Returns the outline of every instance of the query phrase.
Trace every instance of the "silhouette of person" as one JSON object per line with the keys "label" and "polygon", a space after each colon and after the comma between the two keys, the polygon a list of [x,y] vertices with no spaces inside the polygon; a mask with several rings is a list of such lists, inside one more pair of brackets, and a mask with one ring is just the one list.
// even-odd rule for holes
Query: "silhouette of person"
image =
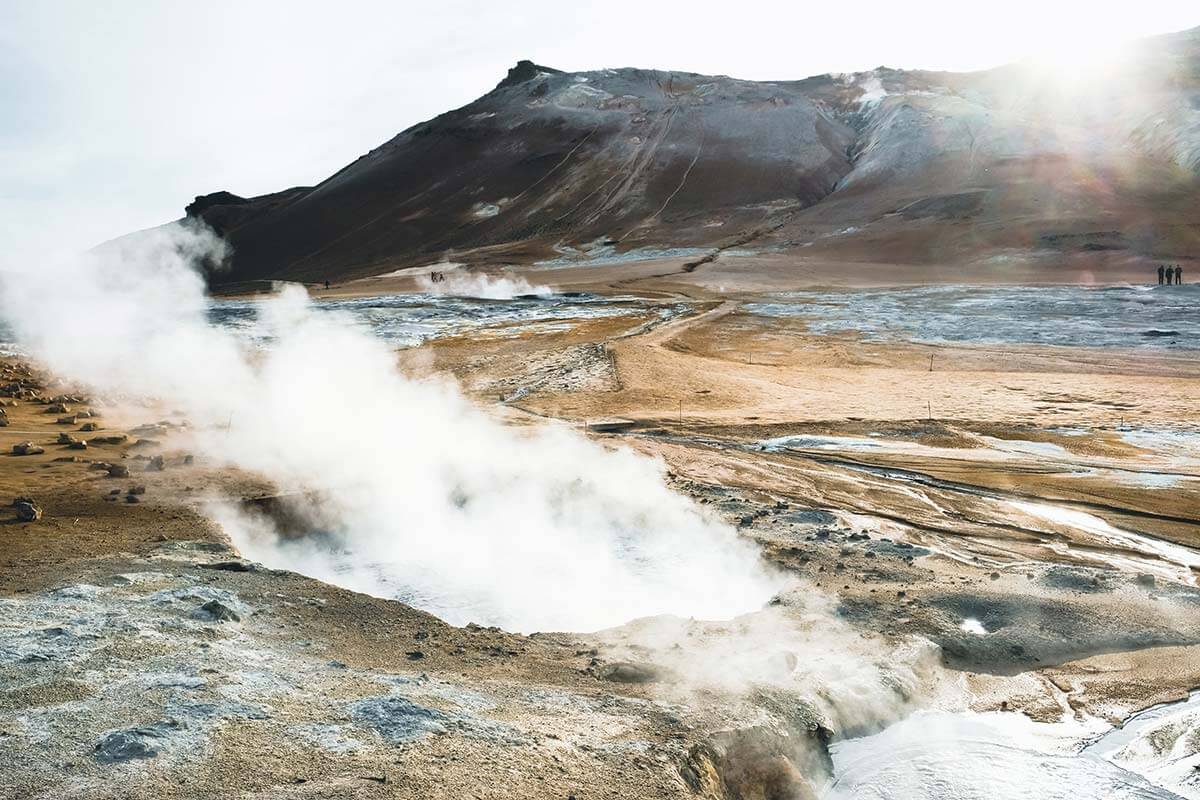
{"label": "silhouette of person", "polygon": [[324,282],[324,287],[327,291],[330,287],[330,281],[326,280]]}
{"label": "silhouette of person", "polygon": [[1158,284],[1161,286],[1164,282],[1164,266],[1160,264],[1157,271],[1158,273]]}
{"label": "silhouette of person", "polygon": [[1174,269],[1175,284],[1180,285],[1182,281],[1182,269],[1180,265],[1176,265]]}

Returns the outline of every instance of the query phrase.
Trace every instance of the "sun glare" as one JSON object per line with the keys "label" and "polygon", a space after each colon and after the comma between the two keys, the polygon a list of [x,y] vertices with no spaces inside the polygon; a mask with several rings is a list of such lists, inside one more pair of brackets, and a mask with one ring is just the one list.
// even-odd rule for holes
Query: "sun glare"
{"label": "sun glare", "polygon": [[1130,57],[1131,44],[1128,40],[1116,34],[1104,36],[1089,33],[1061,38],[1034,53],[1028,62],[1032,67],[1059,82],[1068,83],[1090,80],[1115,70]]}

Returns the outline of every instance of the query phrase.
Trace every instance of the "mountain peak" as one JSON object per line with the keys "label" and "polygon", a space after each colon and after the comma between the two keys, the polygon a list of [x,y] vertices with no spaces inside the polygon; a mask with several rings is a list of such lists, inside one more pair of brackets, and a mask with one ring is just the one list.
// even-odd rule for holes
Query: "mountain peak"
{"label": "mountain peak", "polygon": [[496,90],[519,84],[534,79],[540,74],[560,74],[564,71],[539,65],[529,60],[524,59],[518,61],[514,67],[510,68],[505,78],[497,85]]}

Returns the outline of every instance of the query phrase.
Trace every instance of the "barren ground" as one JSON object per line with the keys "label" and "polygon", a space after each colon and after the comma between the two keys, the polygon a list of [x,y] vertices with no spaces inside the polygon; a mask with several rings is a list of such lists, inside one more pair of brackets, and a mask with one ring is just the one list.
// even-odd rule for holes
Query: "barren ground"
{"label": "barren ground", "polygon": [[[631,446],[666,461],[673,483],[760,543],[765,557],[804,579],[798,594],[826,597],[864,659],[887,659],[914,641],[933,641],[939,666],[914,696],[896,697],[898,707],[1005,709],[1043,719],[1092,716],[1113,722],[1200,685],[1200,596],[1193,567],[1200,559],[1200,461],[1123,437],[1130,424],[1195,434],[1200,411],[1200,365],[1190,358],[1081,348],[930,346],[809,333],[802,322],[758,317],[742,309],[753,288],[732,296],[713,291],[718,269],[679,273],[677,265],[641,264],[538,278],[575,289],[693,300],[691,312],[664,322],[644,315],[584,321],[567,330],[446,338],[398,356],[402,368],[453,373],[467,392],[513,425],[561,418],[616,446]],[[46,515],[24,524],[9,511],[0,530],[0,797],[765,797],[803,797],[822,776],[824,739],[853,734],[803,680],[734,692],[672,685],[672,666],[638,645],[639,626],[596,634],[515,635],[494,629],[452,627],[418,610],[243,561],[202,511],[204,497],[269,495],[270,483],[201,462],[185,465],[186,435],[173,429],[131,434],[130,442],[71,450],[54,442],[66,426],[37,399],[21,399],[0,431],[0,493],[33,496]],[[158,420],[158,411],[118,415],[94,399],[102,435]],[[733,633],[699,627],[685,635],[713,644],[712,659]],[[340,295],[400,288],[400,278],[341,286]],[[29,440],[46,448],[42,455],[7,455],[13,443]],[[130,478],[110,478],[95,461],[129,465]],[[43,399],[69,390],[31,375]],[[798,651],[796,676],[819,654]],[[146,471],[154,454],[165,455],[165,470]],[[25,374],[12,361],[6,381]]]}

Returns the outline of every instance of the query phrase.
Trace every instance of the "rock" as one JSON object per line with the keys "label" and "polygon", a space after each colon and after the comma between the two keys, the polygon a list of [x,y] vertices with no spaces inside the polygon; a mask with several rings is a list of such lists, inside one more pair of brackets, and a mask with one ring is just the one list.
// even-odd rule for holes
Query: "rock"
{"label": "rock", "polygon": [[70,413],[70,407],[64,403],[54,403],[46,407],[45,413],[66,414]]}
{"label": "rock", "polygon": [[45,453],[44,448],[34,444],[35,443],[27,441],[13,445],[12,452],[16,455],[35,455]]}
{"label": "rock", "polygon": [[1153,575],[1145,573],[1141,573],[1136,576],[1135,581],[1139,586],[1146,588],[1154,588],[1156,585],[1156,580]]}
{"label": "rock", "polygon": [[194,462],[194,457],[191,453],[184,456],[183,463],[185,465],[192,465]]}
{"label": "rock", "polygon": [[95,431],[99,429],[99,425],[94,422],[87,422],[81,426],[79,430],[82,432],[91,432]]}
{"label": "rock", "polygon": [[65,416],[57,418],[56,424],[63,425],[75,425],[78,420],[74,414],[69,416]]}
{"label": "rock", "polygon": [[73,444],[76,440],[70,433],[63,432],[58,434],[57,441],[58,444],[68,445]]}
{"label": "rock", "polygon": [[172,731],[182,728],[182,723],[172,719],[166,719],[146,726],[142,726],[111,732],[104,736],[94,747],[95,758],[103,763],[114,763],[136,759],[152,758],[158,754],[162,743]]}
{"label": "rock", "polygon": [[77,440],[72,442],[68,445],[68,449],[79,450],[86,450],[88,446],[87,442],[83,440]]}
{"label": "rock", "polygon": [[42,509],[31,500],[27,498],[18,498],[14,505],[18,519],[23,522],[31,522],[41,520],[43,512]]}
{"label": "rock", "polygon": [[238,622],[242,619],[235,611],[219,601],[214,599],[207,602],[201,606],[201,610],[209,615],[214,621],[225,622]]}
{"label": "rock", "polygon": [[125,443],[128,439],[127,434],[120,433],[122,434],[112,434],[99,437],[95,437],[91,440],[93,444],[112,445],[117,445]]}
{"label": "rock", "polygon": [[108,465],[107,470],[109,477],[118,478],[124,478],[129,476],[129,470],[127,466],[119,464]]}
{"label": "rock", "polygon": [[598,672],[598,676],[605,680],[621,683],[632,683],[636,684],[656,682],[661,678],[660,670],[656,666],[645,664],[638,664],[630,662],[614,662],[603,666]]}
{"label": "rock", "polygon": [[156,455],[150,458],[146,468],[147,471],[163,471],[165,468],[165,462],[162,455]]}
{"label": "rock", "polygon": [[125,496],[125,501],[130,504],[135,504],[140,502],[140,498],[132,494],[130,494]]}
{"label": "rock", "polygon": [[204,563],[196,565],[201,568],[220,571],[239,572],[252,572],[256,570],[256,565],[251,562],[239,560],[231,560],[211,563]]}
{"label": "rock", "polygon": [[135,485],[130,487],[127,494],[134,495],[142,495],[146,493],[146,485]]}

